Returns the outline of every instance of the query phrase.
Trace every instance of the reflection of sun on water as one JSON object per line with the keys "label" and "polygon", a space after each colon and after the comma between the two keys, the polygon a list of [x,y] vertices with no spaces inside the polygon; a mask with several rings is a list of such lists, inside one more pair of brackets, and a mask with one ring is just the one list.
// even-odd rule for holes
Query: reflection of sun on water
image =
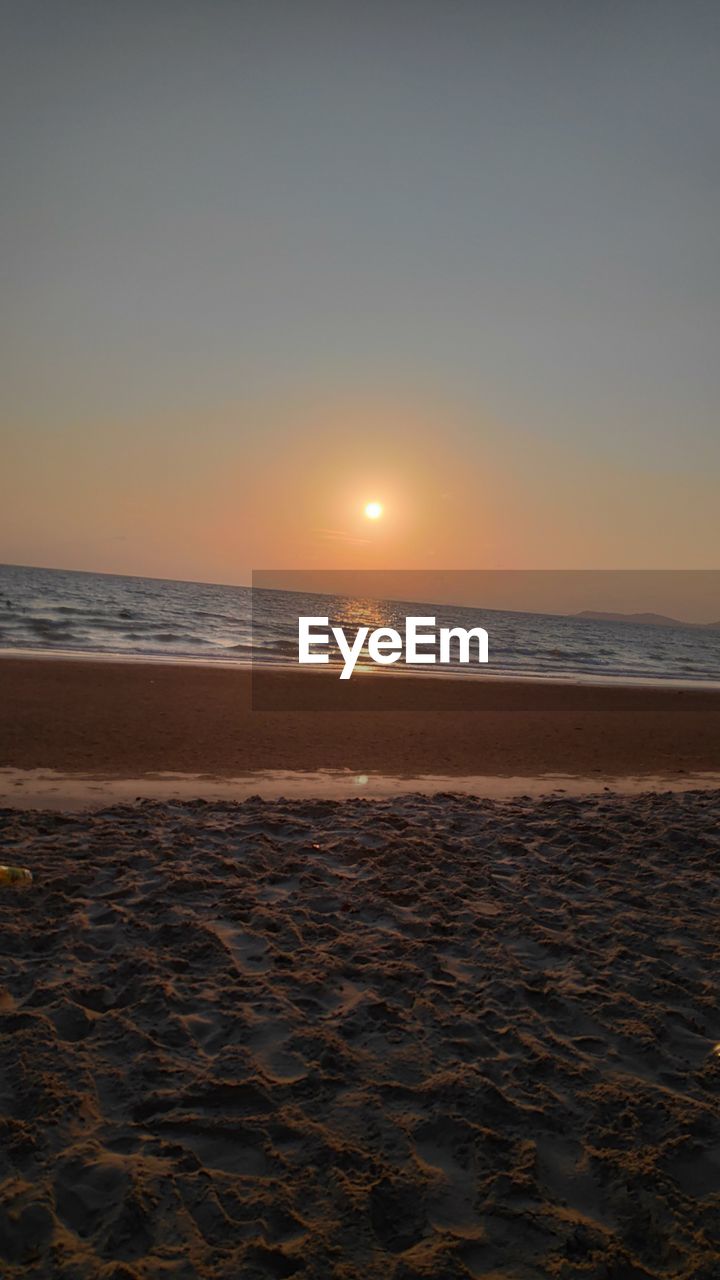
{"label": "reflection of sun on water", "polygon": [[[336,597],[332,606],[331,625],[341,626],[346,631],[349,641],[353,641],[358,628],[367,627],[368,631],[397,626],[398,620],[396,613],[391,604],[373,599]],[[357,659],[357,670],[371,671],[376,675],[379,669],[369,656],[364,646]],[[365,785],[362,779],[367,775],[359,775],[356,780],[359,786]]]}
{"label": "reflection of sun on water", "polygon": [[383,512],[383,508],[381,503],[377,501],[371,501],[366,504],[364,511],[366,517],[372,520],[376,520],[380,518]]}
{"label": "reflection of sun on water", "polygon": [[333,623],[345,628],[366,626],[371,631],[378,628],[391,626],[395,625],[391,609],[381,601],[359,598],[354,599],[337,597],[335,606],[333,610]]}

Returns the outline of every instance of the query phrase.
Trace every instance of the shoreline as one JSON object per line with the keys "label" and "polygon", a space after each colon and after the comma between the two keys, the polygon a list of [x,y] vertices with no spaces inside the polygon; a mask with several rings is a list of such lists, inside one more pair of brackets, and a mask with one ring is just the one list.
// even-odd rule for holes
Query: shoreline
{"label": "shoreline", "polygon": [[129,779],[155,774],[201,775],[228,779],[274,771],[308,774],[319,770],[392,777],[542,777],[553,774],[588,779],[670,777],[720,773],[720,691],[450,679],[417,676],[340,682],[328,674],[168,664],[17,658],[0,662],[0,768],[53,771],[66,775],[90,774]]}
{"label": "shoreline", "polygon": [[0,768],[0,808],[22,811],[32,810],[88,812],[146,801],[165,803],[238,803],[259,798],[267,802],[317,800],[347,801],[352,800],[378,801],[405,797],[448,797],[500,801],[536,801],[561,798],[579,799],[720,792],[720,772],[703,774],[587,777],[557,774],[530,776],[495,775],[477,776],[448,775],[398,776],[379,774],[359,775],[349,771],[293,771],[271,770],[226,778],[203,774],[150,774],[134,777],[111,777],[90,773],[65,774],[57,771]]}
{"label": "shoreline", "polygon": [[[570,672],[525,672],[510,669],[472,672],[448,669],[434,672],[410,666],[403,669],[357,666],[352,678],[372,676],[387,679],[421,679],[557,685],[566,686],[657,689],[682,689],[720,693],[720,680],[692,679],[672,676],[660,677],[621,674]],[[215,669],[262,673],[295,674],[305,677],[339,678],[341,664],[336,664],[321,672],[313,668],[300,668],[298,663],[267,663],[187,655],[127,653],[109,651],[93,651],[19,648],[5,649],[0,647],[0,664],[6,659],[82,662],[86,663],[182,667],[207,670]]]}

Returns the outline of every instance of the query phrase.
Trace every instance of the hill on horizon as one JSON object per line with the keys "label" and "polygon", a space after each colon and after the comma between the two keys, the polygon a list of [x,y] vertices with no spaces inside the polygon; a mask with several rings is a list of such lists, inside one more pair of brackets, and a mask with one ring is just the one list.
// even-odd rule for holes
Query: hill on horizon
{"label": "hill on horizon", "polygon": [[589,620],[627,623],[652,626],[663,626],[684,627],[707,630],[720,630],[720,621],[709,623],[696,623],[677,619],[670,616],[650,612],[640,613],[606,612],[600,611],[584,610],[572,616]]}

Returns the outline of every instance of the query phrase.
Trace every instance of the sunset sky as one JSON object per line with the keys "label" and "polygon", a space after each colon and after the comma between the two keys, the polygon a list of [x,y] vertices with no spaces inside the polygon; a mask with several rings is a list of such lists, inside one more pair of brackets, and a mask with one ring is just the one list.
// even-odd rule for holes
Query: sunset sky
{"label": "sunset sky", "polygon": [[[193,0],[12,0],[3,6],[0,81],[2,319],[0,359],[3,465],[0,474],[0,561],[245,583],[254,567],[367,568],[717,568],[720,537],[719,181],[720,6],[714,3],[421,0]],[[379,520],[363,514],[373,499],[384,504]]]}

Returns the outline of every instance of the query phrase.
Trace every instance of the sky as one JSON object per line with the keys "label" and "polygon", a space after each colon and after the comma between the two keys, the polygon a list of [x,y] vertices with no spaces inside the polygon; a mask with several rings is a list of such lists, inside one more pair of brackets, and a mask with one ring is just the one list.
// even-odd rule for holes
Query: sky
{"label": "sky", "polygon": [[[718,568],[720,325],[720,5],[692,0],[496,0],[193,0],[3,0],[0,63],[0,294],[1,561],[225,582],[248,582],[253,568]],[[383,502],[383,518],[368,522],[362,511],[371,499]]]}

